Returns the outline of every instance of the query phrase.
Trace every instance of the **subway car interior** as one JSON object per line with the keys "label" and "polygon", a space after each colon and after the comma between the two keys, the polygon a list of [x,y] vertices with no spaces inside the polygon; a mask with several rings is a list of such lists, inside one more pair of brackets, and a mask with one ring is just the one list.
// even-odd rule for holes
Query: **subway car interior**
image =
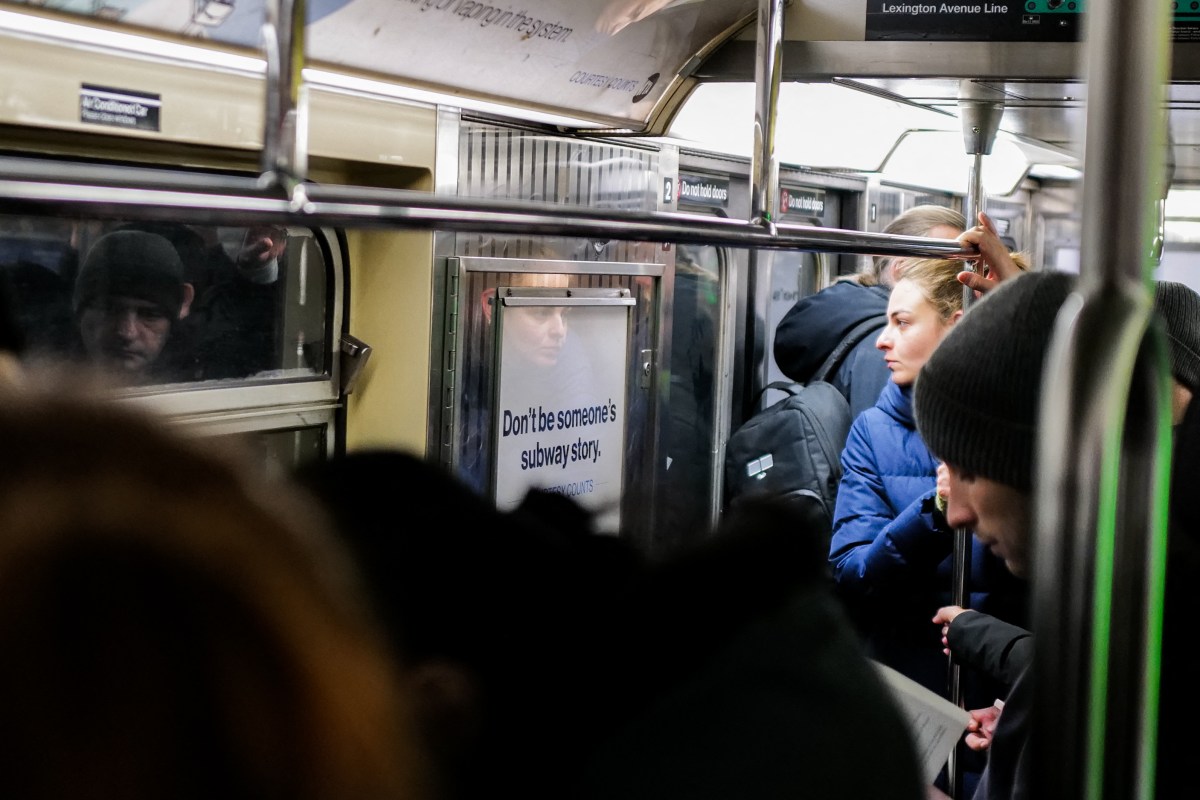
{"label": "subway car interior", "polygon": [[[1031,587],[1035,626],[1054,619],[1065,653],[1037,663],[1040,719],[1069,719],[1065,734],[1038,739],[1042,797],[1151,797],[1164,527],[1152,478],[1166,457],[1162,354],[1147,327],[1152,278],[1200,286],[1200,88],[1200,10],[1158,0],[1055,0],[957,5],[848,0],[536,0],[518,5],[442,0],[1,0],[0,23],[0,257],[29,363],[86,358],[79,328],[94,243],[122,232],[157,232],[178,250],[189,352],[106,353],[106,392],[159,413],[188,434],[249,441],[271,473],[373,446],[403,448],[446,466],[502,509],[514,508],[532,485],[570,495],[595,512],[599,527],[653,555],[669,554],[706,535],[726,511],[725,445],[734,429],[775,398],[763,388],[786,377],[772,356],[776,326],[794,303],[868,267],[875,256],[972,258],[978,252],[956,240],[882,232],[902,212],[925,203],[989,217],[1003,241],[1038,270],[1079,273],[1083,313],[1129,332],[1123,339],[1062,334],[1054,420],[1037,443],[1044,462],[1062,470],[1056,491],[1039,494],[1039,566]],[[561,354],[529,357],[521,320],[531,317],[572,325]]]}

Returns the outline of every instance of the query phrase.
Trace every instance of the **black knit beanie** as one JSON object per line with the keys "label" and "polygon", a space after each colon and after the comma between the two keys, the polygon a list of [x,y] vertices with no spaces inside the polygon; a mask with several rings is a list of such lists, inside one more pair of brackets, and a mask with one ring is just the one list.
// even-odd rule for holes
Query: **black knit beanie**
{"label": "black knit beanie", "polygon": [[1035,440],[1042,371],[1057,313],[1074,286],[1074,275],[1050,272],[1030,272],[1009,280],[988,294],[955,325],[918,374],[914,389],[915,415],[918,429],[928,447],[939,458],[962,470],[1026,491],[1031,490]]}
{"label": "black knit beanie", "polygon": [[76,279],[73,297],[73,309],[76,315],[100,297],[122,296],[151,302],[161,307],[171,320],[177,319],[184,297],[184,274],[182,262],[174,247],[162,236],[140,231],[124,230],[107,234],[99,238],[89,251]]}
{"label": "black knit beanie", "polygon": [[1155,307],[1162,319],[1168,340],[1172,375],[1178,381],[1194,392],[1200,391],[1200,295],[1184,284],[1167,281],[1157,281],[1155,289]]}

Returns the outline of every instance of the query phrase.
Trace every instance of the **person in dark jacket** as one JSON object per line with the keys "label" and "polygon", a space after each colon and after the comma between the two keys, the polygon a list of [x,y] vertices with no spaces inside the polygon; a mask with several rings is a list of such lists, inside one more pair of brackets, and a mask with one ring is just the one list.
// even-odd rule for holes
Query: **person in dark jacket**
{"label": "person in dark jacket", "polygon": [[[419,729],[431,755],[440,800],[474,800],[496,796],[499,787],[517,787],[525,800],[569,797],[564,787],[573,784],[590,748],[611,725],[619,698],[609,659],[618,659],[613,610],[643,565],[628,540],[595,533],[593,516],[567,496],[532,490],[514,511],[503,512],[438,463],[396,448],[361,449],[302,467],[295,477],[326,507],[365,578],[367,596],[384,626],[406,683],[414,687]],[[628,663],[642,663],[640,654],[628,654]]]}
{"label": "person in dark jacket", "polygon": [[[1200,295],[1183,284],[1161,280],[1155,284],[1155,304],[1168,339],[1172,381],[1171,407],[1174,442],[1169,508],[1166,594],[1164,605],[1161,696],[1172,700],[1159,706],[1157,778],[1158,798],[1189,777],[1190,747],[1186,745],[1195,714],[1194,703],[1184,701],[1191,695],[1190,623],[1200,614],[1200,599],[1193,586],[1200,573],[1200,520],[1195,503],[1190,502],[1191,478],[1200,467],[1200,405],[1191,401],[1200,388]],[[1028,729],[1029,691],[1021,677],[1031,664],[1033,637],[1029,631],[1003,623],[989,615],[953,605],[940,609],[932,620],[941,627],[946,652],[1012,686],[1002,703],[974,710],[967,744],[974,749],[1000,751],[1003,766],[992,771],[1005,775],[1021,766],[1010,757],[1022,749]],[[1031,332],[1048,340],[1054,316],[1047,311]],[[1069,282],[1056,277],[1048,295],[1053,299],[1064,300]],[[988,797],[1011,797],[1008,784],[999,778]],[[1008,737],[993,744],[992,729]],[[960,513],[952,492],[948,502]],[[1024,568],[1020,558],[1013,566]]]}
{"label": "person in dark jacket", "polygon": [[187,282],[182,260],[168,240],[156,234],[132,230],[118,230],[102,236],[90,248],[76,277],[71,304],[78,327],[79,349],[83,356],[122,384],[169,383],[188,379],[194,367],[194,353],[180,322],[189,315],[195,288]]}
{"label": "person in dark jacket", "polygon": [[[913,389],[917,427],[930,449],[946,465],[946,520],[953,526],[967,527],[1019,576],[1028,574],[1032,478],[1040,378],[1054,321],[1074,282],[1068,274],[1040,272],[1010,279],[980,302],[944,341],[923,366]],[[1017,664],[988,752],[987,763],[973,796],[975,800],[1006,800],[1031,796],[1031,753],[1027,732],[1033,705],[1032,669]]]}
{"label": "person in dark jacket", "polygon": [[713,535],[654,564],[615,610],[627,635],[606,680],[624,722],[596,749],[584,774],[582,800],[695,800],[812,798],[925,798],[924,782],[910,732],[898,704],[867,659],[831,589],[825,568],[822,518],[816,507],[795,505],[776,497],[750,496],[724,516]]}
{"label": "person in dark jacket", "polygon": [[[825,359],[856,325],[886,312],[889,293],[904,262],[903,258],[875,257],[869,271],[839,281],[815,294],[800,299],[778,324],[774,341],[774,357],[781,371],[794,381],[808,382]],[[868,336],[852,349],[828,380],[846,396],[853,418],[874,404],[889,377],[888,371],[874,344],[874,337]],[[934,205],[918,205],[904,212],[884,228],[883,233],[952,239],[958,237],[966,227],[963,215],[951,209]]]}

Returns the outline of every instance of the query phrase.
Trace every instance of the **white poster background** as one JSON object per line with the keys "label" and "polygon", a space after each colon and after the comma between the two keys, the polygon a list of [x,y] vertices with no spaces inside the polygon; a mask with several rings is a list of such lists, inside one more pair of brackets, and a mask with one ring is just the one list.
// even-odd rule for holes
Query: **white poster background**
{"label": "white poster background", "polygon": [[[754,0],[717,3],[710,0],[528,0],[516,3],[487,0],[307,0],[307,58],[315,63],[340,65],[417,81],[477,97],[513,100],[524,106],[563,110],[575,115],[643,121],[679,70],[698,48],[753,14],[758,6]],[[264,0],[60,0],[40,0],[29,5],[87,15],[101,15],[107,24],[114,21],[258,49],[264,16]]]}
{"label": "white poster background", "polygon": [[521,351],[513,322],[504,320],[509,315],[529,312],[527,307],[502,306],[498,399],[495,418],[496,456],[494,463],[497,506],[505,511],[518,505],[531,486],[566,494],[596,514],[597,530],[614,533],[619,529],[623,467],[629,306],[599,306],[573,305],[567,308],[567,337],[561,353],[553,366],[533,363]]}

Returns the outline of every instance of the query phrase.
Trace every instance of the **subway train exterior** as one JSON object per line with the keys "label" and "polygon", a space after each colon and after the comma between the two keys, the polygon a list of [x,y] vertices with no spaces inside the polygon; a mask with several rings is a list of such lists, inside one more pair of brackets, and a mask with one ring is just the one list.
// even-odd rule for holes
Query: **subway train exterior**
{"label": "subway train exterior", "polygon": [[[399,447],[441,462],[504,508],[538,485],[572,496],[594,511],[602,529],[661,555],[703,536],[725,510],[724,453],[729,434],[773,396],[762,388],[784,377],[772,356],[775,327],[791,305],[886,255],[970,256],[954,241],[880,234],[900,213],[920,203],[989,214],[1005,241],[1039,269],[1077,272],[1092,286],[1147,287],[1154,276],[1200,285],[1200,95],[1200,14],[1181,3],[1057,2],[938,4],[845,0],[534,0],[518,5],[456,0],[43,0],[0,4],[0,262],[30,362],[82,359],[78,287],[94,242],[117,231],[155,233],[174,244],[188,291],[162,352],[181,351],[167,370],[109,369],[105,388],[201,436],[241,436],[274,471],[359,448]],[[1053,795],[1139,798],[1147,783],[1145,726],[1118,724],[1119,695],[1153,707],[1154,620],[1162,618],[1153,565],[1164,534],[1138,477],[1162,461],[1158,388],[1165,372],[1147,335],[1144,303],[1131,312],[1132,350],[1119,354],[1065,347],[1079,372],[1110,370],[1119,398],[1065,377],[1053,393],[1072,413],[1043,447],[1069,473],[1061,536],[1095,556],[1035,580],[1035,600],[1073,626],[1073,662],[1046,714],[1070,714],[1090,746],[1046,744],[1045,757],[1064,765]],[[1127,584],[1103,553],[1118,552],[1139,574]],[[525,337],[536,327],[558,330],[553,347]],[[1070,604],[1078,593],[1112,602]],[[1121,462],[1120,476],[1094,468]]]}

